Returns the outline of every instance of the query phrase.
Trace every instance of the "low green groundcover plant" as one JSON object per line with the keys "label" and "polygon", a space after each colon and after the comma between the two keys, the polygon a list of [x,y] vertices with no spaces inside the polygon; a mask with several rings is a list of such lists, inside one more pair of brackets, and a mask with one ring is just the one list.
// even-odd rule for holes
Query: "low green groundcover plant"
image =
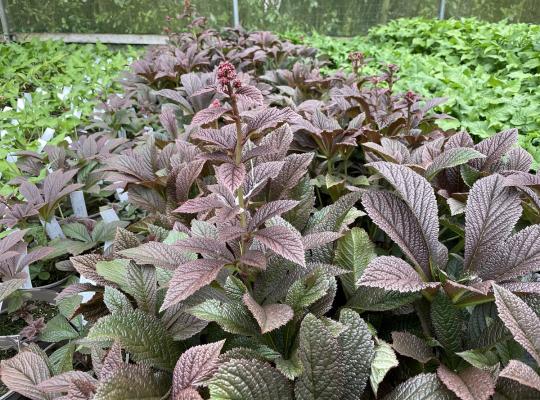
{"label": "low green groundcover plant", "polygon": [[475,19],[449,20],[429,20],[417,18],[395,20],[386,25],[372,29],[367,36],[350,39],[336,39],[315,34],[293,39],[316,47],[329,56],[332,62],[329,69],[350,67],[347,55],[354,51],[363,52],[370,61],[365,68],[368,74],[379,68],[380,63],[393,63],[399,65],[401,79],[395,86],[400,90],[412,90],[426,96],[446,97],[448,101],[439,108],[457,119],[441,121],[440,125],[445,128],[464,129],[479,138],[486,138],[501,130],[517,127],[520,133],[520,144],[534,156],[537,164],[540,160],[540,95],[537,89],[540,83],[540,28],[536,25],[482,22]]}
{"label": "low green groundcover plant", "polygon": [[[402,73],[394,63],[368,73],[366,56],[358,51],[348,55],[348,72],[320,73],[327,65],[314,49],[282,40],[270,32],[206,29],[203,18],[195,18],[184,32],[170,35],[169,45],[151,48],[131,65],[119,91],[97,108],[88,125],[69,143],[48,144],[41,152],[20,152],[16,164],[22,175],[10,181],[18,193],[2,200],[0,223],[10,231],[0,242],[0,298],[10,310],[22,308],[30,264],[42,259],[74,274],[56,298],[59,313],[42,326],[33,326],[33,340],[22,337],[18,354],[0,363],[0,377],[7,387],[33,400],[72,399],[360,400],[365,399],[537,399],[540,392],[540,216],[540,176],[531,172],[533,157],[518,145],[518,130],[509,128],[480,141],[467,132],[444,127],[450,116],[432,111],[446,99],[425,97],[412,90],[402,91]],[[40,348],[42,343],[55,345],[50,355]]]}
{"label": "low green groundcover plant", "polygon": [[[55,144],[60,143],[67,136],[77,137],[77,126],[88,123],[88,117],[100,100],[105,100],[107,95],[119,88],[112,81],[130,62],[131,58],[137,55],[137,51],[129,48],[118,50],[112,50],[103,45],[70,45],[57,41],[36,41],[20,44],[14,43],[0,44],[0,108],[2,115],[0,119],[0,133],[2,145],[0,149],[0,171],[2,184],[19,173],[10,161],[14,152],[22,150],[35,150],[43,146],[38,141],[44,135]],[[5,195],[12,190],[6,185],[0,192]]]}

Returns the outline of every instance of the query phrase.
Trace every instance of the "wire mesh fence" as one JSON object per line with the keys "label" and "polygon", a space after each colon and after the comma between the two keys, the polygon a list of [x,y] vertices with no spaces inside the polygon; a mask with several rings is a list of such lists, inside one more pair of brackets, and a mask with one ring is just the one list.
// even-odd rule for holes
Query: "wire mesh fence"
{"label": "wire mesh fence", "polygon": [[[237,0],[240,22],[245,28],[281,31],[312,31],[335,36],[353,36],[365,33],[371,27],[397,18],[418,16],[427,17],[477,17],[484,20],[495,21],[506,19],[512,22],[540,23],[540,0]],[[163,32],[164,19],[167,15],[173,17],[182,12],[184,1],[177,0],[3,0],[9,32],[25,33],[34,32],[93,33],[158,34]],[[192,4],[200,14],[208,18],[210,25],[217,27],[232,26],[234,21],[233,0],[191,0]]]}

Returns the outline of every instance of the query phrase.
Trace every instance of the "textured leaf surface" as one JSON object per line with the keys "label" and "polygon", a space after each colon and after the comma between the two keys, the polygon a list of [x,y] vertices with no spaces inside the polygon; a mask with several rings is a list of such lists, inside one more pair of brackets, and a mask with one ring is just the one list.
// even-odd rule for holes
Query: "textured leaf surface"
{"label": "textured leaf surface", "polygon": [[191,386],[198,386],[205,382],[217,370],[218,364],[218,357],[225,341],[223,340],[214,343],[192,347],[182,354],[176,364],[173,375],[173,384],[172,391],[173,399],[180,398],[179,392]]}
{"label": "textured leaf surface", "polygon": [[371,365],[370,382],[373,391],[376,395],[380,383],[381,383],[388,372],[399,364],[395,353],[389,344],[381,340],[380,339],[375,347],[375,354]]}
{"label": "textured leaf surface", "polygon": [[540,392],[540,377],[531,367],[524,363],[520,361],[516,360],[510,360],[507,366],[500,372],[499,377],[502,377],[510,379],[520,383],[520,384],[528,386]]}
{"label": "textured leaf surface", "polygon": [[423,236],[421,227],[407,204],[402,200],[392,193],[384,192],[366,192],[362,198],[362,203],[367,213],[374,223],[386,233],[400,248],[413,263],[419,266],[427,273],[429,270],[429,247]]}
{"label": "textured leaf surface", "polygon": [[284,325],[293,318],[294,313],[291,307],[286,304],[270,304],[261,306],[253,299],[249,293],[243,295],[243,301],[257,321],[263,334],[270,332]]}
{"label": "textured leaf surface", "polygon": [[434,178],[438,173],[444,169],[457,166],[464,164],[473,159],[480,158],[485,158],[485,155],[473,149],[464,147],[457,147],[446,150],[436,157],[426,170],[426,178],[430,180]]}
{"label": "textured leaf surface", "polygon": [[123,250],[119,252],[122,255],[133,260],[138,264],[148,264],[170,270],[175,270],[179,265],[188,261],[193,258],[193,255],[182,251],[179,249],[167,244],[159,242],[149,242],[136,247]]}
{"label": "textured leaf surface", "polygon": [[422,296],[419,292],[409,293],[403,293],[396,291],[389,291],[384,289],[360,286],[349,300],[346,306],[357,310],[374,311],[383,311],[392,310],[404,305],[408,304]]}
{"label": "textured leaf surface", "polygon": [[198,259],[182,264],[176,269],[172,278],[171,278],[165,299],[161,308],[163,310],[186,299],[199,289],[211,283],[218,275],[220,271],[224,266],[225,262],[221,260],[207,259]]}
{"label": "textured leaf surface", "polygon": [[12,279],[5,282],[0,283],[0,302],[6,298],[18,289],[22,287],[25,281],[24,279]]}
{"label": "textured leaf surface", "polygon": [[404,293],[415,292],[438,286],[437,282],[424,282],[412,266],[403,260],[393,256],[380,256],[371,261],[358,282],[359,285],[364,286],[380,288],[388,290],[393,290]]}
{"label": "textured leaf surface", "polygon": [[409,168],[401,165],[384,162],[378,162],[369,164],[378,171],[395,189],[408,206],[416,218],[421,228],[423,238],[429,249],[431,258],[441,266],[445,264],[447,255],[444,252],[443,246],[438,242],[439,227],[437,203],[433,189],[427,180]]}
{"label": "textured leaf surface", "polygon": [[452,392],[445,388],[434,373],[430,373],[428,374],[419,374],[396,387],[384,400],[455,400],[455,397]]}
{"label": "textured leaf surface", "polygon": [[169,388],[162,382],[146,367],[134,365],[124,365],[118,369],[109,377],[101,382],[93,399],[94,400],[131,400],[135,399],[148,400],[160,400]]}
{"label": "textured leaf surface", "polygon": [[433,351],[432,350],[425,341],[417,336],[407,332],[392,332],[392,346],[397,353],[414,359],[422,363],[426,363],[434,357]]}
{"label": "textured leaf surface", "polygon": [[323,323],[312,314],[308,314],[302,322],[299,335],[300,339],[299,357],[305,371],[296,382],[295,387],[295,397],[299,400],[313,400],[317,399],[332,400],[340,400],[343,393],[343,385],[345,382],[344,368],[340,345],[338,341],[328,330]]}
{"label": "textured leaf surface", "polygon": [[47,342],[59,342],[64,340],[68,340],[78,338],[79,334],[62,314],[58,314],[50,320],[47,323],[40,336],[40,339]]}
{"label": "textured leaf surface", "polygon": [[342,309],[339,321],[347,327],[339,336],[338,339],[343,352],[344,372],[345,377],[343,395],[342,400],[360,400],[370,375],[371,363],[373,359],[375,351],[372,336],[367,325],[361,317],[355,312],[349,309]]}
{"label": "textured leaf surface", "polygon": [[135,310],[125,310],[101,318],[90,330],[87,337],[90,340],[97,340],[116,341],[127,351],[131,353],[136,361],[145,361],[162,368],[172,370],[176,362],[179,352],[178,347],[159,320],[152,316],[137,309]]}
{"label": "textured leaf surface", "polygon": [[304,250],[300,234],[296,231],[294,231],[285,226],[279,225],[275,225],[255,232],[254,236],[258,240],[272,251],[288,260],[292,261],[302,266],[305,266],[305,259]]}
{"label": "textured leaf surface", "polygon": [[259,208],[255,213],[251,221],[249,222],[248,229],[252,230],[262,224],[269,219],[275,216],[278,216],[294,208],[298,203],[298,201],[292,200],[277,200],[266,203]]}
{"label": "textured leaf surface", "polygon": [[487,158],[480,160],[476,160],[474,164],[475,167],[484,171],[490,171],[492,166],[500,160],[502,156],[509,152],[513,146],[517,143],[518,137],[518,133],[517,129],[511,129],[506,131],[500,132],[493,136],[475,145],[475,149],[484,154]]}
{"label": "textured leaf surface", "polygon": [[445,294],[439,292],[431,304],[431,318],[436,337],[443,347],[448,350],[454,352],[460,352],[462,345],[461,341],[462,333],[462,320],[460,310],[455,307],[449,297]]}
{"label": "textured leaf surface", "polygon": [[462,400],[489,400],[494,393],[495,389],[495,383],[489,373],[473,367],[470,367],[462,371],[458,374],[452,371],[443,365],[440,365],[437,370],[437,375],[444,385],[458,396]]}
{"label": "textured leaf surface", "polygon": [[0,366],[0,375],[4,384],[10,389],[32,400],[49,400],[54,397],[46,393],[38,388],[37,385],[50,378],[50,373],[46,361],[39,355],[30,351],[25,351],[18,354],[14,357],[8,360],[2,360]]}
{"label": "textured leaf surface", "polygon": [[255,322],[244,305],[241,303],[236,303],[232,302],[228,303],[213,299],[210,299],[190,309],[189,312],[201,320],[218,323],[223,330],[230,333],[249,336],[257,334],[259,330]]}
{"label": "textured leaf surface", "polygon": [[524,347],[527,351],[540,365],[540,320],[537,314],[520,298],[509,291],[497,285],[493,285],[495,297],[495,301],[499,316],[511,333],[516,341]]}
{"label": "textured leaf surface", "polygon": [[228,109],[219,105],[218,107],[210,107],[202,110],[196,113],[192,119],[191,123],[194,125],[203,125],[208,124],[215,121],[228,111]]}
{"label": "textured leaf surface", "polygon": [[490,265],[490,260],[504,241],[508,238],[511,231],[521,214],[520,198],[515,190],[503,186],[503,178],[499,175],[491,175],[476,182],[471,189],[466,207],[465,248],[465,268],[479,271],[481,276],[488,275],[489,271],[482,271],[482,264]]}
{"label": "textured leaf surface", "polygon": [[346,291],[351,295],[358,288],[357,283],[369,263],[375,256],[375,250],[374,246],[370,240],[367,232],[360,228],[354,227],[341,238],[337,242],[337,248],[335,258],[336,265],[351,272],[340,277]]}
{"label": "textured leaf surface", "polygon": [[233,359],[226,362],[220,366],[217,372],[209,383],[210,395],[212,399],[219,400],[288,400],[292,399],[292,394],[289,382],[282,374],[268,364],[257,360],[237,359]]}
{"label": "textured leaf surface", "polygon": [[246,170],[244,164],[225,163],[216,168],[216,177],[219,183],[223,185],[233,193],[241,186],[244,181]]}
{"label": "textured leaf surface", "polygon": [[105,304],[109,310],[109,312],[113,313],[127,309],[131,309],[132,305],[126,295],[119,290],[111,287],[105,287],[104,293],[104,297],[103,299]]}

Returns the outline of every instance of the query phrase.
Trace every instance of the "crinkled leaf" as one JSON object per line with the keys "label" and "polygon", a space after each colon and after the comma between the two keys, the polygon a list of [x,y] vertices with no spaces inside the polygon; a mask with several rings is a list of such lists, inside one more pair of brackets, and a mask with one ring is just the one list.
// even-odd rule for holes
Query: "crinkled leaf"
{"label": "crinkled leaf", "polygon": [[349,309],[343,309],[340,313],[339,321],[345,325],[345,330],[339,335],[338,340],[342,349],[345,368],[344,371],[345,378],[343,395],[342,400],[360,400],[370,375],[371,365],[375,352],[373,339],[366,322],[355,312]]}
{"label": "crinkled leaf", "polygon": [[126,309],[128,310],[132,308],[132,306],[129,300],[126,295],[119,290],[111,287],[105,287],[104,294],[104,300],[103,298],[105,304],[109,310],[109,312],[114,313]]}
{"label": "crinkled leaf", "polygon": [[395,367],[399,364],[395,353],[390,345],[382,340],[378,340],[375,349],[374,357],[371,366],[370,383],[373,391],[376,395],[379,385],[383,380],[389,370]]}
{"label": "crinkled leaf", "polygon": [[264,362],[256,360],[238,359],[231,359],[220,366],[217,372],[209,382],[210,396],[214,400],[293,400],[290,384],[284,376],[268,364]]}
{"label": "crinkled leaf", "polygon": [[437,375],[444,385],[458,396],[462,400],[489,400],[495,391],[495,382],[489,373],[473,367],[470,367],[462,371],[458,374],[452,371],[442,364],[437,368]]}
{"label": "crinkled leaf", "polygon": [[161,308],[163,310],[186,299],[199,289],[211,283],[217,276],[226,263],[225,261],[212,259],[197,259],[180,265],[175,271],[173,277],[171,278],[165,299]]}
{"label": "crinkled leaf", "polygon": [[296,382],[295,387],[295,397],[299,400],[314,400],[318,399],[331,400],[341,400],[343,392],[343,385],[346,381],[342,356],[342,351],[338,341],[328,330],[323,323],[312,314],[308,314],[302,322],[299,335],[300,339],[300,345],[298,355],[305,371]]}
{"label": "crinkled leaf", "polygon": [[392,332],[392,346],[394,350],[400,354],[414,359],[425,364],[434,357],[433,351],[424,340],[408,332]]}
{"label": "crinkled leaf", "polygon": [[149,368],[138,365],[125,365],[117,369],[111,376],[106,379],[101,381],[97,389],[96,394],[93,399],[96,400],[130,400],[134,399],[149,400],[159,400],[164,396],[168,389],[164,382],[156,377]]}
{"label": "crinkled leaf", "polygon": [[268,248],[286,259],[305,267],[305,259],[304,250],[300,234],[295,229],[294,231],[285,226],[279,225],[275,225],[257,231],[254,233],[254,237]]}
{"label": "crinkled leaf", "polygon": [[269,304],[261,306],[253,299],[249,293],[245,293],[243,296],[243,301],[254,317],[257,321],[261,329],[261,333],[264,334],[272,331],[284,325],[293,318],[294,313],[291,307],[286,304]]}
{"label": "crinkled leaf", "polygon": [[500,319],[504,322],[505,326],[509,329],[516,341],[523,346],[536,361],[540,365],[540,319],[532,309],[520,298],[509,291],[497,285],[493,285],[495,297],[495,301]]}
{"label": "crinkled leaf", "polygon": [[100,318],[90,330],[86,339],[93,341],[116,341],[131,354],[136,361],[147,362],[162,368],[172,370],[176,362],[179,352],[179,348],[160,321],[153,316],[145,313],[140,310],[137,309],[133,310],[125,310]]}
{"label": "crinkled leaf", "polygon": [[438,173],[444,169],[458,166],[464,164],[473,159],[480,158],[485,158],[485,155],[473,149],[465,147],[456,147],[444,151],[433,160],[426,170],[425,175],[428,180],[433,179]]}
{"label": "crinkled leaf", "polygon": [[434,373],[422,373],[411,378],[397,386],[384,400],[454,400],[455,398],[454,394],[445,388]]}
{"label": "crinkled leaf", "polygon": [[2,360],[0,364],[0,374],[2,381],[10,391],[12,390],[32,400],[50,400],[54,397],[46,393],[38,388],[37,385],[50,378],[50,372],[46,362],[40,355],[30,351],[23,351],[12,358],[8,360]]}
{"label": "crinkled leaf", "polygon": [[181,397],[177,394],[182,390],[192,386],[199,386],[212,376],[217,369],[218,365],[218,357],[225,341],[223,340],[214,343],[192,347],[182,354],[176,364],[173,375],[172,397],[175,398]]}
{"label": "crinkled leaf", "polygon": [[216,176],[218,183],[224,185],[229,191],[233,193],[243,184],[246,173],[246,170],[244,164],[223,163],[223,164],[216,168]]}
{"label": "crinkled leaf", "polygon": [[78,333],[69,322],[63,315],[59,314],[54,317],[48,321],[40,336],[40,339],[47,342],[61,342],[59,341],[74,339],[79,337]]}
{"label": "crinkled leaf", "polygon": [[393,290],[404,293],[420,291],[429,288],[438,287],[438,282],[424,282],[416,270],[405,261],[393,256],[382,256],[374,259],[369,264],[358,282],[360,286],[376,287],[388,290]]}
{"label": "crinkled leaf", "polygon": [[148,242],[136,247],[123,250],[119,252],[122,255],[133,260],[138,264],[148,264],[174,271],[181,264],[193,259],[194,255],[181,250],[171,245],[159,242]]}
{"label": "crinkled leaf", "polygon": [[528,386],[540,392],[540,377],[531,367],[524,363],[520,361],[516,360],[511,360],[505,368],[500,372],[499,377],[502,377],[510,379],[520,383],[520,384]]}
{"label": "crinkled leaf", "polygon": [[460,310],[456,307],[445,293],[439,292],[431,303],[431,318],[435,334],[437,339],[445,349],[454,352],[459,352],[462,348],[462,344],[461,340],[462,336],[462,325],[463,323]]}
{"label": "crinkled leaf", "polygon": [[191,314],[204,321],[215,322],[224,330],[230,333],[249,336],[258,334],[259,330],[255,322],[246,308],[242,303],[232,302],[228,303],[213,299],[209,299],[200,304],[193,307],[189,310]]}

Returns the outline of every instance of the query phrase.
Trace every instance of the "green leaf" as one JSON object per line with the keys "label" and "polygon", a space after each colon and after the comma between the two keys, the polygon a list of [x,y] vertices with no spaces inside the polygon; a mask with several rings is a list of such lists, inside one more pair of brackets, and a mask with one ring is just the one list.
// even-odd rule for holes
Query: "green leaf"
{"label": "green leaf", "polygon": [[146,362],[164,369],[172,370],[178,358],[180,351],[178,344],[174,342],[172,338],[160,321],[155,317],[145,313],[139,309],[129,310],[124,309],[113,314],[100,318],[90,330],[88,334],[87,339],[91,341],[98,341],[117,342],[132,355],[135,361]]}
{"label": "green leaf", "polygon": [[214,376],[209,382],[210,396],[212,400],[293,400],[290,384],[284,376],[268,364],[258,360],[236,359],[232,359],[222,364]]}
{"label": "green leaf", "polygon": [[123,259],[117,259],[110,261],[100,261],[96,263],[96,272],[101,276],[109,281],[117,284],[122,288],[128,287],[127,280],[127,268],[131,260]]}
{"label": "green leaf", "polygon": [[77,223],[71,223],[63,225],[62,228],[63,231],[66,236],[72,239],[84,242],[92,242],[92,239],[85,225],[75,222]]}
{"label": "green leaf", "polygon": [[391,369],[399,365],[395,352],[389,344],[379,339],[377,344],[375,347],[375,352],[371,366],[370,383],[373,391],[376,395],[379,385],[382,381],[390,369]]}
{"label": "green leaf", "polygon": [[295,397],[299,400],[341,400],[343,393],[343,385],[345,382],[344,366],[342,356],[342,351],[337,339],[330,333],[323,323],[312,314],[308,314],[302,322],[299,335],[300,340],[298,355],[304,369],[303,373],[297,381],[295,385]]}
{"label": "green leaf", "polygon": [[57,375],[69,371],[73,370],[73,358],[76,346],[75,344],[70,342],[54,351],[49,357],[49,359],[53,367],[55,375]]}
{"label": "green leaf", "polygon": [[494,366],[499,362],[499,358],[495,352],[487,350],[475,349],[457,353],[455,353],[473,366],[480,369],[489,369]]}
{"label": "green leaf", "polygon": [[114,371],[106,380],[100,382],[93,400],[131,400],[135,399],[148,400],[160,400],[167,392],[170,386],[170,382],[167,383],[164,379],[153,374],[150,369],[143,366],[135,365],[124,365]]}
{"label": "green leaf", "polygon": [[242,303],[236,302],[221,302],[215,299],[210,299],[188,310],[194,316],[204,321],[215,322],[225,331],[230,333],[249,336],[258,334],[259,330],[258,326],[247,309]]}
{"label": "green leaf", "polygon": [[300,376],[303,372],[303,367],[298,357],[298,353],[294,352],[292,356],[288,360],[281,357],[275,360],[275,364],[277,369],[289,379],[293,380]]}
{"label": "green leaf", "polygon": [[354,227],[344,236],[337,241],[337,246],[335,258],[335,264],[351,272],[340,276],[344,289],[349,297],[353,294],[358,287],[357,283],[368,264],[376,256],[374,246],[371,242],[367,233],[361,228]]}
{"label": "green leaf", "polygon": [[455,353],[462,350],[462,344],[461,340],[462,336],[462,328],[463,324],[461,312],[457,307],[455,307],[450,299],[446,294],[439,292],[431,303],[431,317],[434,330],[437,339],[446,350]]}
{"label": "green leaf", "polygon": [[434,373],[425,373],[414,376],[398,386],[387,396],[383,400],[454,400],[456,399],[455,395],[446,388],[440,381]]}
{"label": "green leaf", "polygon": [[156,312],[157,294],[157,290],[156,271],[154,267],[144,265],[140,266],[132,263],[127,266],[127,284],[126,289],[135,299],[139,308],[148,313],[153,314]]}
{"label": "green leaf", "polygon": [[485,155],[471,148],[461,147],[457,147],[446,150],[435,158],[426,170],[425,175],[427,180],[432,180],[438,173],[444,169],[458,166],[464,164],[473,159],[481,158],[485,158]]}
{"label": "green leaf", "polygon": [[344,371],[345,377],[343,396],[342,400],[360,400],[370,375],[371,365],[375,353],[375,349],[373,339],[368,327],[364,320],[355,312],[349,309],[342,309],[340,315],[340,322],[346,326],[344,332],[339,336],[338,340],[341,346],[343,353],[343,359],[345,367]]}
{"label": "green leaf", "polygon": [[110,313],[118,312],[124,310],[129,310],[133,308],[129,300],[126,295],[119,290],[108,286],[106,286],[104,292],[104,302],[108,309]]}
{"label": "green leaf", "polygon": [[324,297],[330,287],[332,280],[319,269],[314,272],[314,273],[294,282],[289,289],[285,301],[285,303],[291,306],[295,312],[306,308],[310,306],[320,299]]}
{"label": "green leaf", "polygon": [[46,342],[59,342],[65,340],[75,339],[79,337],[79,333],[75,330],[69,322],[63,315],[59,314],[47,322],[47,323],[40,336],[40,339]]}
{"label": "green leaf", "polygon": [[0,302],[6,298],[18,289],[22,287],[25,281],[24,279],[12,279],[5,282],[0,283]]}
{"label": "green leaf", "polygon": [[107,223],[103,221],[96,222],[96,224],[92,232],[92,241],[97,242],[101,242],[112,241],[114,240],[117,228],[124,227],[128,224],[124,221],[115,221]]}
{"label": "green leaf", "polygon": [[409,304],[421,297],[421,293],[401,293],[397,291],[389,291],[385,289],[360,286],[349,300],[346,306],[353,309],[361,311],[383,311],[392,310],[407,304]]}

